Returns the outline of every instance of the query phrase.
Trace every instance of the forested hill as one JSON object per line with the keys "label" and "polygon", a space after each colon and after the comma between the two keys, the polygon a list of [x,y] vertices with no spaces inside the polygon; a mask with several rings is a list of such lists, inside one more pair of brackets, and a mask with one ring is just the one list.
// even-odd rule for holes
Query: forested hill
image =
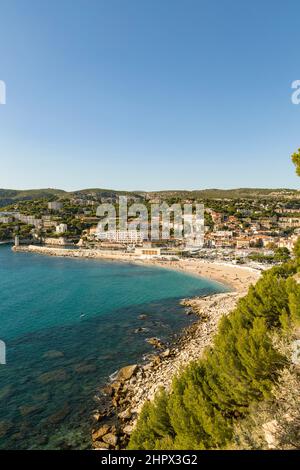
{"label": "forested hill", "polygon": [[13,203],[19,201],[25,200],[46,199],[50,199],[54,197],[61,197],[68,193],[64,192],[66,191],[56,189],[47,188],[49,189],[18,190],[8,189],[0,189],[0,206],[5,206]]}
{"label": "forested hill", "polygon": [[176,198],[189,199],[228,199],[251,198],[264,198],[281,197],[283,198],[300,197],[300,192],[294,189],[280,188],[269,189],[263,188],[249,188],[227,189],[214,189],[192,190],[193,191],[183,190],[149,191],[150,192],[140,191],[121,191],[112,189],[98,188],[93,188],[83,189],[69,192],[59,189],[46,188],[42,189],[17,190],[13,189],[0,189],[0,208],[18,201],[27,200],[64,198],[78,196],[86,197],[90,196],[99,198],[107,196],[116,196],[121,194],[128,195],[134,195],[142,197],[153,198],[159,197],[161,199]]}

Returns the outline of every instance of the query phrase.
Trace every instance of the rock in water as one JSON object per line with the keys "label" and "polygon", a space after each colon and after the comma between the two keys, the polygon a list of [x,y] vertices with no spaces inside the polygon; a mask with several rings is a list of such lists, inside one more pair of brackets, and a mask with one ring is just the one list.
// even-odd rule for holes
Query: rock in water
{"label": "rock in water", "polygon": [[35,414],[40,412],[44,409],[39,405],[34,405],[30,406],[25,405],[20,407],[19,408],[20,414],[24,417],[31,414]]}
{"label": "rock in water", "polygon": [[7,433],[13,426],[12,423],[6,420],[2,421],[0,421],[0,438],[4,437]]}
{"label": "rock in water", "polygon": [[65,406],[49,417],[47,421],[52,424],[57,424],[63,421],[66,417],[71,411],[71,409],[68,404],[65,404]]}
{"label": "rock in water", "polygon": [[143,320],[147,319],[147,315],[145,314],[141,314],[141,316],[140,314],[138,318],[141,320]]}
{"label": "rock in water", "polygon": [[96,366],[93,364],[87,364],[83,363],[75,366],[74,369],[77,373],[81,374],[85,374],[92,373],[96,371]]}
{"label": "rock in water", "polygon": [[154,347],[158,349],[162,349],[164,346],[164,345],[158,338],[152,337],[147,339],[146,338],[146,343],[147,342],[153,346]]}
{"label": "rock in water", "polygon": [[41,383],[43,384],[47,384],[54,381],[63,381],[67,379],[67,374],[65,370],[63,369],[58,369],[56,370],[44,373],[39,376],[37,380]]}
{"label": "rock in water", "polygon": [[64,356],[64,353],[60,351],[56,350],[51,350],[43,354],[43,358],[50,359],[60,358]]}
{"label": "rock in water", "polygon": [[138,368],[137,364],[133,365],[126,366],[120,369],[117,375],[116,380],[122,382],[130,379],[136,372]]}

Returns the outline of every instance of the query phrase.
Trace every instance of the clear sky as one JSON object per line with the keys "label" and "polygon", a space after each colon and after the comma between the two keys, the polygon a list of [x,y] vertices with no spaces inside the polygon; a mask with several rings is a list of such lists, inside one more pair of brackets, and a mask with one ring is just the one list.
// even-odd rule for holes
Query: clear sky
{"label": "clear sky", "polygon": [[7,83],[7,104],[0,106],[0,188],[24,188],[57,187],[68,190],[92,187],[123,189],[199,189],[213,187],[299,187],[289,155],[300,146],[300,107],[291,103],[291,83],[300,78],[299,34],[300,28],[300,0],[25,0],[0,0],[0,79]]}

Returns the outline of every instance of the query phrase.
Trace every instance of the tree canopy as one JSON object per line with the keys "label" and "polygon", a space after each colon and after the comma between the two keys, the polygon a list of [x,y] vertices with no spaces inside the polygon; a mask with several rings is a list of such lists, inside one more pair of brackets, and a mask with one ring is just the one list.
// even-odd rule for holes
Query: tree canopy
{"label": "tree canopy", "polygon": [[299,177],[300,175],[300,149],[299,147],[298,152],[293,153],[292,158],[292,160],[294,164],[296,167],[296,172]]}

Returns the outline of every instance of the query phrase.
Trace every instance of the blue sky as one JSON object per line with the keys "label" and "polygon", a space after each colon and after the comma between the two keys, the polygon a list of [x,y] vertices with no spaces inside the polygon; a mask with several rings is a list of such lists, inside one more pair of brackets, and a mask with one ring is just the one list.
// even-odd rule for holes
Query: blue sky
{"label": "blue sky", "polygon": [[288,156],[300,146],[300,107],[291,103],[291,83],[300,78],[299,37],[300,5],[298,0],[276,1],[272,0],[104,0],[0,0],[0,79],[7,83],[7,104],[0,107],[0,188],[24,188],[57,187],[69,190],[92,187],[156,190],[161,189],[197,189],[213,187],[298,187],[299,183]]}

